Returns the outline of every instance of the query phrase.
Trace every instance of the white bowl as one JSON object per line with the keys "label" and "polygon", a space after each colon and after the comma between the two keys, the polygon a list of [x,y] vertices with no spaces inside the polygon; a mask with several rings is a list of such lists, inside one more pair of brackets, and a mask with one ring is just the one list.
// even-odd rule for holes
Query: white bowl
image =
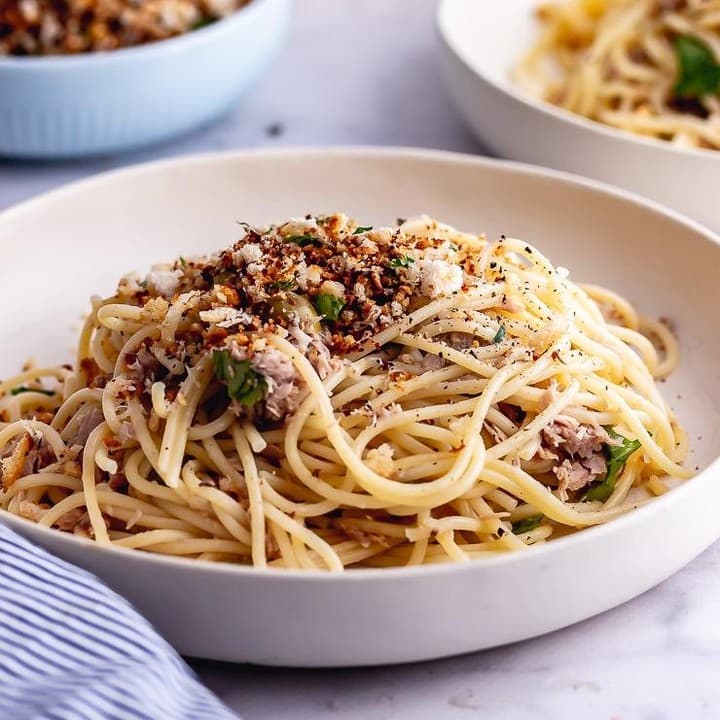
{"label": "white bowl", "polygon": [[297,571],[260,571],[246,567],[163,557],[130,550],[108,549],[0,512],[0,520],[53,552],[98,574],[137,606],[182,653],[216,659],[293,666],[343,666],[412,661],[477,650],[541,634],[586,618],[634,597],[674,573],[720,535],[718,463],[720,448],[720,339],[716,321],[720,298],[718,237],[662,209],[618,191],[550,171],[455,154],[421,151],[360,149],[243,153],[181,159],[115,172],[72,185],[0,214],[4,253],[0,276],[5,302],[0,305],[0,376],[7,377],[30,355],[45,363],[71,360],[79,320],[92,293],[109,294],[122,273],[182,254],[219,249],[238,237],[237,219],[258,223],[342,209],[366,224],[390,222],[425,211],[465,229],[514,234],[540,246],[554,262],[570,267],[574,279],[602,283],[623,293],[645,313],[670,317],[677,323],[682,351],[682,367],[661,389],[691,434],[690,464],[702,470],[697,476],[649,505],[613,522],[524,551],[475,562],[406,569],[354,570],[339,575]]}
{"label": "white bowl", "polygon": [[289,21],[291,0],[252,0],[248,4],[225,19],[184,35],[144,45],[105,52],[58,56],[0,57],[0,155],[29,158],[52,158],[73,157],[126,150],[169,138],[212,120],[231,108],[260,75],[280,48]]}
{"label": "white bowl", "polygon": [[495,152],[502,156],[568,171],[605,181],[642,194],[683,212],[716,230],[720,230],[720,206],[717,201],[717,184],[720,177],[720,151],[682,149],[663,141],[645,138],[592,121],[534,98],[515,85],[511,77],[512,70],[536,37],[537,27],[533,11],[541,0],[504,0],[500,2],[480,2],[476,0],[443,0],[439,6],[438,23],[442,40],[446,79],[454,99],[473,131]]}

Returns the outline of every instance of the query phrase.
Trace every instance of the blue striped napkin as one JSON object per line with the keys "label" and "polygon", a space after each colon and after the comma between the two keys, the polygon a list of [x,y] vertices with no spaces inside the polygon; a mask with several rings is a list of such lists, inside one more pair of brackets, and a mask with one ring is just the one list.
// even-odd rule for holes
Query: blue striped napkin
{"label": "blue striped napkin", "polygon": [[0,525],[0,719],[5,720],[238,720],[236,716],[202,685],[175,652],[131,606],[92,575],[52,556]]}

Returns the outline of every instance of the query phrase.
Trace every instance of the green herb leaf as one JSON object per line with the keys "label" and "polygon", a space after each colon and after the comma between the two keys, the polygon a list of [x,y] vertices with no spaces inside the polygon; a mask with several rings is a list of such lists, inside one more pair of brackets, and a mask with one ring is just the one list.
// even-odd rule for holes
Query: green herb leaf
{"label": "green herb leaf", "polygon": [[25,386],[19,386],[11,389],[10,394],[13,396],[29,392],[36,392],[51,397],[55,395],[56,392],[40,388],[33,388]]}
{"label": "green herb leaf", "polygon": [[214,373],[218,379],[227,383],[228,396],[246,407],[251,407],[264,398],[267,388],[267,382],[262,375],[253,370],[249,360],[238,361],[233,359],[228,350],[214,350],[212,358]]}
{"label": "green herb leaf", "polygon": [[615,432],[612,427],[607,426],[604,428],[612,440],[621,441],[618,445],[605,444],[604,448],[607,464],[606,474],[602,481],[587,491],[583,497],[582,501],[606,501],[614,491],[617,479],[630,456],[642,446],[639,440],[630,440]]}
{"label": "green herb leaf", "polygon": [[305,247],[309,245],[312,245],[316,247],[321,247],[322,243],[319,239],[307,234],[302,235],[295,235],[285,238],[287,242],[290,242],[298,245],[301,247]]}
{"label": "green herb leaf", "polygon": [[686,35],[677,37],[675,41],[675,50],[678,69],[676,84],[674,89],[675,95],[688,98],[696,98],[717,93],[720,89],[720,64],[716,59],[711,48],[698,38]]}
{"label": "green herb leaf", "polygon": [[210,25],[217,21],[213,18],[202,18],[192,25],[191,30],[195,31],[201,29]]}
{"label": "green herb leaf", "polygon": [[226,268],[218,272],[212,279],[214,284],[231,285],[233,280],[233,275],[230,269]]}
{"label": "green herb leaf", "polygon": [[492,344],[496,344],[500,342],[505,338],[506,334],[506,327],[504,323],[499,326],[499,328],[492,340]]}
{"label": "green herb leaf", "polygon": [[354,235],[358,235],[369,231],[373,229],[373,226],[359,226],[354,230],[352,234]]}
{"label": "green herb leaf", "polygon": [[212,358],[214,374],[220,380],[225,381],[229,381],[231,377],[231,364],[232,360],[227,350],[214,350]]}
{"label": "green herb leaf", "polygon": [[319,314],[326,319],[333,321],[337,321],[340,312],[345,304],[343,300],[331,294],[323,294],[316,295],[315,302],[315,306]]}
{"label": "green herb leaf", "polygon": [[537,528],[541,523],[544,518],[544,514],[537,514],[512,523],[512,532],[517,535],[529,532]]}
{"label": "green herb leaf", "polygon": [[179,257],[179,262],[182,268],[186,268],[187,267],[187,263],[184,257],[182,256]]}
{"label": "green herb leaf", "polygon": [[269,289],[272,291],[283,290],[285,291],[294,289],[296,285],[296,281],[293,277],[292,279],[280,280],[274,282],[269,285]]}
{"label": "green herb leaf", "polygon": [[409,265],[415,262],[414,258],[409,256],[405,256],[401,258],[394,258],[390,260],[389,265],[392,268],[404,267],[405,268],[409,267]]}

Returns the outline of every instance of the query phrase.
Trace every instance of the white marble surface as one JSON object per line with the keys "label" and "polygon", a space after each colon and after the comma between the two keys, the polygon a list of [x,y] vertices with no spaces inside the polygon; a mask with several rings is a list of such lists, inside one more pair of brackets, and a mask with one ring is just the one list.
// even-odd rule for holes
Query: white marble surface
{"label": "white marble surface", "polygon": [[[193,662],[200,676],[247,720],[410,720],[481,719],[486,720],[669,720],[720,717],[720,548],[719,544],[669,581],[622,607],[591,620],[543,638],[471,656],[411,666],[347,671],[293,671]],[[297,0],[296,15],[288,45],[266,78],[238,110],[210,127],[150,151],[71,164],[0,163],[0,208],[77,178],[121,165],[178,154],[243,147],[296,145],[365,144],[417,145],[475,152],[483,150],[461,124],[441,86],[434,33],[432,0]],[[528,587],[528,612],[532,612],[532,589]]]}

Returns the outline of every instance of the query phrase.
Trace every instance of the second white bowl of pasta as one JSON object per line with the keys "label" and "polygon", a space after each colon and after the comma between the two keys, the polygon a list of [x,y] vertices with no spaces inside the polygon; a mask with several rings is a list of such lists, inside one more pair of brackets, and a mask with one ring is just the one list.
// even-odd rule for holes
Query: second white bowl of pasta
{"label": "second white bowl of pasta", "polygon": [[716,179],[720,173],[720,26],[712,2],[663,3],[659,0],[559,0],[555,4],[535,0],[510,0],[500,3],[484,3],[471,0],[445,0],[440,5],[438,17],[449,89],[470,126],[491,149],[506,157],[582,174],[627,188],[668,205],[716,229],[720,228],[720,213],[714,200]]}

